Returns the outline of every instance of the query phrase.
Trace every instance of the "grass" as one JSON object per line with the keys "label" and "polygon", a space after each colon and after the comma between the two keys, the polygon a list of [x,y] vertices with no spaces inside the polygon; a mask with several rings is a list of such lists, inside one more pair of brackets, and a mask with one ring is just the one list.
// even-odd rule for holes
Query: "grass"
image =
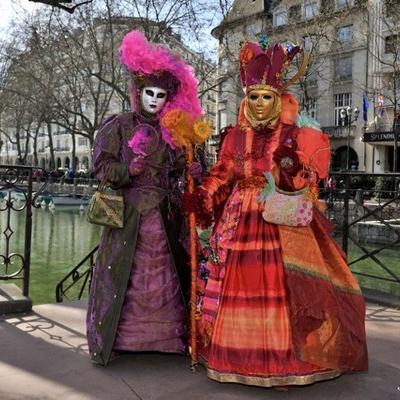
{"label": "grass", "polygon": [[[358,280],[361,286],[364,287],[400,296],[400,282],[392,282],[358,275],[357,273],[363,273],[373,275],[380,278],[395,279],[393,276],[386,271],[371,258],[369,258],[356,262],[350,266],[351,270],[355,273]],[[379,260],[400,280],[400,247],[390,247],[378,253],[375,257]],[[361,256],[365,254],[362,250],[350,241],[349,244],[348,258],[349,262],[357,259]],[[368,244],[364,247],[370,251],[380,248],[382,246]]]}

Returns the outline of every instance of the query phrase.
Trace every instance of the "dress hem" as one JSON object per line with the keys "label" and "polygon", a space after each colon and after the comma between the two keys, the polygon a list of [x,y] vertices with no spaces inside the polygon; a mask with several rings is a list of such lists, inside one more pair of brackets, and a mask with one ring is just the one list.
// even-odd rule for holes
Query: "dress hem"
{"label": "dress hem", "polygon": [[236,383],[254,386],[269,387],[287,385],[308,385],[319,381],[332,379],[341,375],[341,371],[331,371],[300,376],[288,376],[280,377],[276,376],[272,377],[248,376],[231,373],[223,373],[207,368],[207,375],[209,378],[222,383]]}

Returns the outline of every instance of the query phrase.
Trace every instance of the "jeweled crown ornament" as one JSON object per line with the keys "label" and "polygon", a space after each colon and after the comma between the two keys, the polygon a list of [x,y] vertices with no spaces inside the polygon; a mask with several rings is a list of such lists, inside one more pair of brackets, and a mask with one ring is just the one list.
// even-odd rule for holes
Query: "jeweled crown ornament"
{"label": "jeweled crown ornament", "polygon": [[298,81],[305,71],[308,63],[308,53],[304,54],[302,65],[294,76],[287,81],[285,79],[286,72],[288,68],[298,54],[303,52],[302,47],[289,43],[285,45],[276,43],[266,47],[266,41],[264,37],[260,43],[245,41],[240,50],[239,56],[240,66],[240,76],[242,85],[246,93],[252,90],[262,88],[272,90],[280,94],[290,85]]}

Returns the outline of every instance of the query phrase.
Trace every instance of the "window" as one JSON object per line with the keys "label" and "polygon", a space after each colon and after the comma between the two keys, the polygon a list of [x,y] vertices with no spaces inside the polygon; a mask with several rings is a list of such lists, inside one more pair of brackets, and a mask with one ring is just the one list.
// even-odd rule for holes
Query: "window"
{"label": "window", "polygon": [[304,50],[308,51],[312,51],[311,50],[313,46],[313,42],[311,37],[309,36],[304,36],[303,39],[303,44]]}
{"label": "window", "polygon": [[290,7],[289,10],[289,20],[293,21],[300,20],[301,18],[301,5],[299,4],[300,5],[295,5]]}
{"label": "window", "polygon": [[350,106],[351,108],[352,104],[352,94],[350,93],[343,93],[339,94],[336,94],[334,98],[335,104],[335,126],[341,126],[342,122],[340,118],[340,110],[344,108],[344,109]]}
{"label": "window", "polygon": [[400,46],[400,35],[398,34],[396,35],[387,36],[385,39],[385,53],[388,54],[393,53],[397,53]]}
{"label": "window", "polygon": [[130,101],[129,101],[125,99],[123,99],[122,102],[122,110],[123,112],[127,112],[130,111]]}
{"label": "window", "polygon": [[274,14],[274,26],[279,26],[286,25],[287,23],[287,12],[285,11],[281,11]]}
{"label": "window", "polygon": [[228,100],[229,82],[227,81],[222,81],[220,85],[220,99],[221,101],[225,101]]}
{"label": "window", "polygon": [[318,13],[318,8],[317,3],[313,2],[314,3],[309,3],[304,5],[304,17],[305,19],[309,19],[315,17]]}
{"label": "window", "polygon": [[316,119],[317,119],[317,103],[316,98],[309,98],[308,103],[308,114],[311,118]]}
{"label": "window", "polygon": [[307,83],[310,85],[316,85],[319,77],[319,73],[318,66],[316,65],[311,65],[308,69],[306,75]]}
{"label": "window", "polygon": [[352,26],[350,25],[348,26],[346,26],[338,28],[337,33],[337,40],[342,43],[350,42],[352,39]]}
{"label": "window", "polygon": [[222,58],[220,64],[220,74],[222,75],[227,74],[228,70],[228,66],[229,62],[227,58]]}
{"label": "window", "polygon": [[85,146],[89,143],[88,142],[87,138],[81,137],[79,137],[78,140],[78,145],[81,146]]}
{"label": "window", "polygon": [[225,111],[219,111],[219,130],[227,126],[227,116]]}
{"label": "window", "polygon": [[353,0],[336,0],[336,5],[337,9],[341,9],[345,7],[352,6],[353,4]]}
{"label": "window", "polygon": [[335,78],[338,80],[347,80],[352,79],[352,57],[346,57],[342,58],[338,58],[335,62]]}

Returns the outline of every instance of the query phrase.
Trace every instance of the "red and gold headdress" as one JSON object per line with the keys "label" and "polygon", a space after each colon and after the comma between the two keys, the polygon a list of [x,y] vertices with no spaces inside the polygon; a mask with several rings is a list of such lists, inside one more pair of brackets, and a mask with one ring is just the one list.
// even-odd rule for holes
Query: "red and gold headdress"
{"label": "red and gold headdress", "polygon": [[241,83],[246,93],[253,89],[267,89],[272,90],[280,94],[290,85],[298,81],[305,71],[308,63],[308,54],[304,55],[303,61],[301,66],[295,75],[286,82],[285,77],[286,71],[294,59],[297,54],[303,51],[300,46],[289,44],[285,45],[277,44],[273,44],[266,48],[258,43],[254,42],[245,41],[240,50],[239,58]]}

